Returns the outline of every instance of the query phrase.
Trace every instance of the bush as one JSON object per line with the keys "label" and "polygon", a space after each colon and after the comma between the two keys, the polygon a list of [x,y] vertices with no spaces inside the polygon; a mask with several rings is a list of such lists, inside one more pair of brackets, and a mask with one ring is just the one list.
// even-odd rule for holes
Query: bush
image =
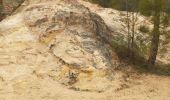
{"label": "bush", "polygon": [[149,32],[149,28],[143,25],[139,27],[139,31],[143,33],[148,33]]}

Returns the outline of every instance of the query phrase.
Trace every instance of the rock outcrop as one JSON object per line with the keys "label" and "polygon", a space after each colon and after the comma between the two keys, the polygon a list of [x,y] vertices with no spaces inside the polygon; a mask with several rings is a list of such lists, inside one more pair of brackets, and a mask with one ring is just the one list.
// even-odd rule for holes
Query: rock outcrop
{"label": "rock outcrop", "polygon": [[[10,85],[14,84],[19,81],[24,81],[30,78],[25,79],[25,77],[34,77],[42,79],[48,78],[66,85],[74,89],[80,90],[93,91],[104,91],[112,85],[112,81],[115,73],[111,70],[115,67],[113,65],[115,59],[112,56],[113,54],[108,43],[111,43],[111,35],[110,31],[107,27],[102,19],[97,15],[93,13],[87,8],[75,1],[70,2],[69,0],[55,0],[53,1],[47,1],[41,2],[37,4],[29,4],[29,6],[25,6],[23,10],[7,18],[0,23],[0,31],[1,35],[0,40],[0,66],[1,64],[0,71],[0,79],[2,78],[4,82],[8,82],[14,80]],[[16,92],[22,92],[16,90]]]}

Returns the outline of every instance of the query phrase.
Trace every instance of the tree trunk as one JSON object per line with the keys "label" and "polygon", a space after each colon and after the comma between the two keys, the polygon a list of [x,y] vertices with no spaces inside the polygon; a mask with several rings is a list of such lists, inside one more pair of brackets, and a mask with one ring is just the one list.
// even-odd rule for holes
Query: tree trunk
{"label": "tree trunk", "polygon": [[3,18],[3,0],[0,0],[0,22]]}
{"label": "tree trunk", "polygon": [[134,44],[135,30],[135,12],[132,12],[132,20],[131,33],[132,31],[131,36],[131,59],[134,60]]}
{"label": "tree trunk", "polygon": [[[128,47],[128,52],[132,51],[130,50],[131,46],[130,48],[131,41],[130,28],[130,19],[128,5],[128,0],[126,0],[126,13],[127,27],[127,35],[128,33],[127,41],[128,45],[127,43]],[[130,52],[127,56],[129,57],[130,56]]]}
{"label": "tree trunk", "polygon": [[153,18],[154,22],[154,27],[152,35],[153,34],[152,36],[151,45],[150,51],[149,60],[148,60],[150,65],[153,66],[155,65],[157,55],[158,51],[159,42],[160,32],[160,28],[159,30],[160,26],[160,15],[161,11],[160,7],[161,9],[160,0],[155,0],[155,7],[154,11],[155,9],[154,13],[154,17],[153,15],[154,19]]}

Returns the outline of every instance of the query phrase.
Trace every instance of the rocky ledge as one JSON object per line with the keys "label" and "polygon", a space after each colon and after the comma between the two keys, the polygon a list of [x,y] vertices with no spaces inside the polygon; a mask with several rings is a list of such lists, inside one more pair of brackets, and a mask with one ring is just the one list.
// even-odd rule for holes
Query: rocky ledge
{"label": "rocky ledge", "polygon": [[[54,1],[50,1],[40,2],[36,4],[29,4],[29,6],[23,6],[24,10],[20,11],[13,15],[7,18],[0,23],[0,34],[1,32],[0,41],[0,77],[3,83],[13,81],[9,84],[15,92],[21,92],[22,89],[18,90],[14,87],[20,80],[20,86],[26,82],[30,83],[29,79],[32,77],[41,78],[39,79],[49,78],[53,80],[61,83],[71,88],[78,90],[103,91],[107,89],[112,85],[112,81],[114,78],[113,65],[117,60],[114,55],[110,48],[110,44],[112,39],[111,32],[107,27],[102,19],[97,15],[93,13],[87,8],[75,1],[70,2],[69,0],[58,0]],[[38,80],[31,80],[36,82]],[[1,89],[5,88],[5,86]],[[40,88],[42,87],[36,86]]]}

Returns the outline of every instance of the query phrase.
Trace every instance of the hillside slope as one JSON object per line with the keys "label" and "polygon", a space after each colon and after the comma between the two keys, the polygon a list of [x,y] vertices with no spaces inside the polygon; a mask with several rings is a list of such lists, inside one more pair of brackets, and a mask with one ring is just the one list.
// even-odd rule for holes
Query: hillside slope
{"label": "hillside slope", "polygon": [[[92,4],[83,0],[80,0],[79,2],[90,9],[91,12],[96,13],[103,19],[108,27],[112,32],[114,36],[114,41],[118,42],[121,45],[126,45],[125,43],[127,38],[128,32],[127,33],[126,12],[124,11],[119,11],[114,9],[108,8],[103,8],[96,4]],[[150,21],[151,19],[140,14],[136,14],[139,15],[136,17],[138,17],[135,23],[136,24],[135,29],[135,42],[138,47],[141,51],[141,53],[146,54],[148,54],[149,49],[150,45],[150,41],[151,37],[149,35],[152,30],[153,26],[152,22]],[[169,34],[167,38],[165,35],[161,35],[161,38],[157,62],[159,63],[168,64],[166,65],[170,64],[170,50]],[[142,32],[139,30],[141,26],[144,26],[148,28],[150,32]],[[169,26],[166,30],[170,32],[170,28]]]}

